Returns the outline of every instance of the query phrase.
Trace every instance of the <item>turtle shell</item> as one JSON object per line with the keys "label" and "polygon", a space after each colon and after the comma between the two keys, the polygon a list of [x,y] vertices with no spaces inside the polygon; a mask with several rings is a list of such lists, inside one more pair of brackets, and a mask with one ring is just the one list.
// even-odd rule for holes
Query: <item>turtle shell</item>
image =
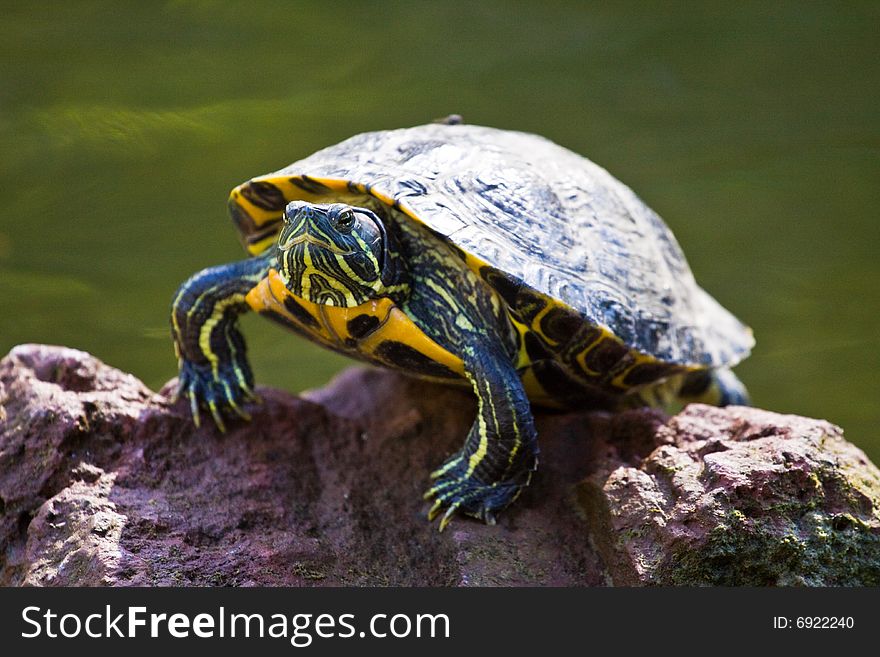
{"label": "turtle shell", "polygon": [[413,128],[364,133],[324,149],[277,172],[251,180],[233,191],[231,209],[253,252],[259,251],[274,235],[279,211],[290,198],[319,199],[367,193],[421,222],[464,252],[468,260],[506,299],[532,291],[551,299],[552,303],[610,332],[628,347],[664,362],[703,367],[732,366],[747,355],[754,342],[750,330],[697,285],[681,250],[670,230],[629,188],[593,162],[538,135],[477,126],[432,124]]}

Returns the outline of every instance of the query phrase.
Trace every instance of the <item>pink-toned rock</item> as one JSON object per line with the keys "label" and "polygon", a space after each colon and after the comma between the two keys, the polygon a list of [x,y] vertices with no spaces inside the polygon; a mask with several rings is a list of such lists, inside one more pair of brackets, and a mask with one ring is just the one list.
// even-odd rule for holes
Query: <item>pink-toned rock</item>
{"label": "pink-toned rock", "polygon": [[839,430],[827,423],[752,410],[693,406],[670,420],[655,410],[538,416],[542,466],[532,485],[493,528],[459,517],[442,535],[423,518],[428,505],[421,500],[429,471],[460,445],[476,409],[468,392],[424,383],[387,372],[355,368],[344,372],[326,388],[298,397],[277,390],[260,389],[264,404],[252,408],[254,422],[235,424],[226,435],[209,426],[195,430],[183,402],[173,405],[134,379],[77,350],[24,344],[0,361],[0,584],[71,585],[581,585],[663,583],[784,583],[833,584],[878,583],[880,475],[859,450],[842,440]]}
{"label": "pink-toned rock", "polygon": [[844,440],[840,429],[826,422],[743,407],[723,409],[693,404],[656,431],[657,448],[637,463],[612,454],[579,487],[579,497],[590,518],[595,542],[616,584],[819,585],[856,585],[880,583],[880,473],[860,450]]}
{"label": "pink-toned rock", "polygon": [[[185,403],[175,404],[87,354],[68,349],[29,345],[16,348],[0,363],[0,398],[5,416],[0,422],[0,584],[382,585],[602,584],[602,566],[585,537],[585,525],[567,500],[578,472],[563,457],[560,476],[547,476],[518,510],[494,528],[461,518],[441,534],[423,518],[427,505],[421,499],[429,471],[461,442],[474,406],[465,392],[427,385],[388,373],[357,369],[348,371],[311,401],[271,389],[260,389],[264,404],[253,408],[254,422],[238,424],[223,435],[210,425],[195,431]],[[547,457],[546,472],[553,473],[553,458]]]}

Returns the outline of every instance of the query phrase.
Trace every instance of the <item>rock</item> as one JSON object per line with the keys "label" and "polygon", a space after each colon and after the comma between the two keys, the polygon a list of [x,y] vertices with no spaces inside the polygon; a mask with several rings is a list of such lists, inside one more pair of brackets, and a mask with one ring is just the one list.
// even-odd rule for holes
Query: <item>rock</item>
{"label": "rock", "polygon": [[880,474],[859,450],[845,441],[837,428],[824,422],[742,408],[722,409],[693,405],[671,420],[657,411],[539,415],[541,468],[533,483],[494,528],[460,517],[442,534],[423,517],[429,505],[421,500],[429,471],[460,445],[476,409],[468,391],[436,386],[387,372],[357,368],[345,371],[327,387],[299,397],[262,388],[263,404],[253,407],[254,422],[234,424],[226,435],[207,425],[195,431],[184,402],[176,404],[82,351],[23,344],[0,362],[0,585],[431,585],[780,584],[880,584]]}
{"label": "rock", "polygon": [[591,521],[592,535],[615,584],[764,585],[860,586],[880,584],[880,473],[861,450],[844,440],[841,429],[826,422],[743,407],[722,409],[693,404],[654,433],[657,446],[643,460],[610,453],[578,488],[579,498]]}

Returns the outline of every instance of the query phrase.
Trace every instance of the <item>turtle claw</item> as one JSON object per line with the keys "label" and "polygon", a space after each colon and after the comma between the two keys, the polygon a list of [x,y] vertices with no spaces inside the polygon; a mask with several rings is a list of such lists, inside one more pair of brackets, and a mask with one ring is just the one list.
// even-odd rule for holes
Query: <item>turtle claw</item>
{"label": "turtle claw", "polygon": [[[241,386],[241,390],[244,400],[248,402],[261,403],[262,401],[259,395],[258,395],[249,387]],[[250,419],[249,417],[246,419]]]}
{"label": "turtle claw", "polygon": [[460,505],[460,502],[456,502],[449,506],[447,510],[444,514],[440,521],[438,531],[442,533],[451,520],[455,512]]}
{"label": "turtle claw", "polygon": [[214,420],[215,424],[222,434],[226,432],[226,427],[216,403],[216,401],[212,400],[209,403],[209,408],[212,416]]}
{"label": "turtle claw", "polygon": [[201,409],[208,410],[216,426],[222,433],[226,433],[226,423],[223,416],[236,416],[247,421],[251,420],[251,414],[242,407],[246,402],[260,401],[251,386],[249,369],[244,373],[231,365],[214,369],[208,364],[196,364],[185,360],[181,363],[178,389],[173,397],[175,401],[184,394],[188,397],[193,421],[198,429],[201,425]]}
{"label": "turtle claw", "polygon": [[483,520],[486,524],[494,525],[496,521],[496,512],[504,508],[513,501],[527,482],[508,481],[487,483],[482,482],[467,473],[467,461],[456,455],[431,475],[435,483],[424,495],[425,500],[435,500],[427,515],[430,522],[442,514],[438,528],[442,533],[457,512]]}
{"label": "turtle claw", "polygon": [[[201,424],[200,412],[198,403],[198,399],[192,389],[188,390],[188,395],[190,402],[191,415],[195,426],[199,428]],[[176,400],[179,395],[175,395],[175,402]]]}
{"label": "turtle claw", "polygon": [[[460,502],[453,502],[446,510],[440,520],[439,527],[439,531],[442,532],[449,523],[460,505]],[[443,510],[444,503],[441,499],[437,499],[432,506],[427,515],[429,521],[433,521]]]}
{"label": "turtle claw", "polygon": [[247,411],[242,408],[237,404],[231,404],[232,408],[238,417],[245,421],[250,422],[252,419],[252,415]]}
{"label": "turtle claw", "polygon": [[[427,514],[427,518],[429,521],[433,521],[443,508],[442,500],[437,499],[434,503],[430,509]],[[424,499],[430,499],[430,490],[425,494]]]}

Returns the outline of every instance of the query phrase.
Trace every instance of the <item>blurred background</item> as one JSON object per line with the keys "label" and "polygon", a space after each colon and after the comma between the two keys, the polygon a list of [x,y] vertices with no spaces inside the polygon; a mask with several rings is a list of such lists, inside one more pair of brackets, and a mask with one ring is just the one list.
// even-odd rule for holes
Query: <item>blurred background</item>
{"label": "blurred background", "polygon": [[[596,161],[630,186],[667,221],[685,250],[698,281],[756,331],[757,349],[737,370],[761,407],[828,419],[845,427],[846,435],[880,462],[880,262],[880,102],[880,6],[876,3],[590,3],[483,1],[337,3],[176,1],[164,3],[114,2],[4,3],[0,49],[0,353],[21,342],[48,342],[83,349],[159,388],[177,372],[167,326],[170,298],[179,284],[198,269],[244,257],[224,207],[229,188],[359,132],[420,124],[455,111],[474,123],[539,133]],[[248,316],[244,324],[258,381],[296,391],[321,385],[348,361],[312,346],[266,321]]]}

